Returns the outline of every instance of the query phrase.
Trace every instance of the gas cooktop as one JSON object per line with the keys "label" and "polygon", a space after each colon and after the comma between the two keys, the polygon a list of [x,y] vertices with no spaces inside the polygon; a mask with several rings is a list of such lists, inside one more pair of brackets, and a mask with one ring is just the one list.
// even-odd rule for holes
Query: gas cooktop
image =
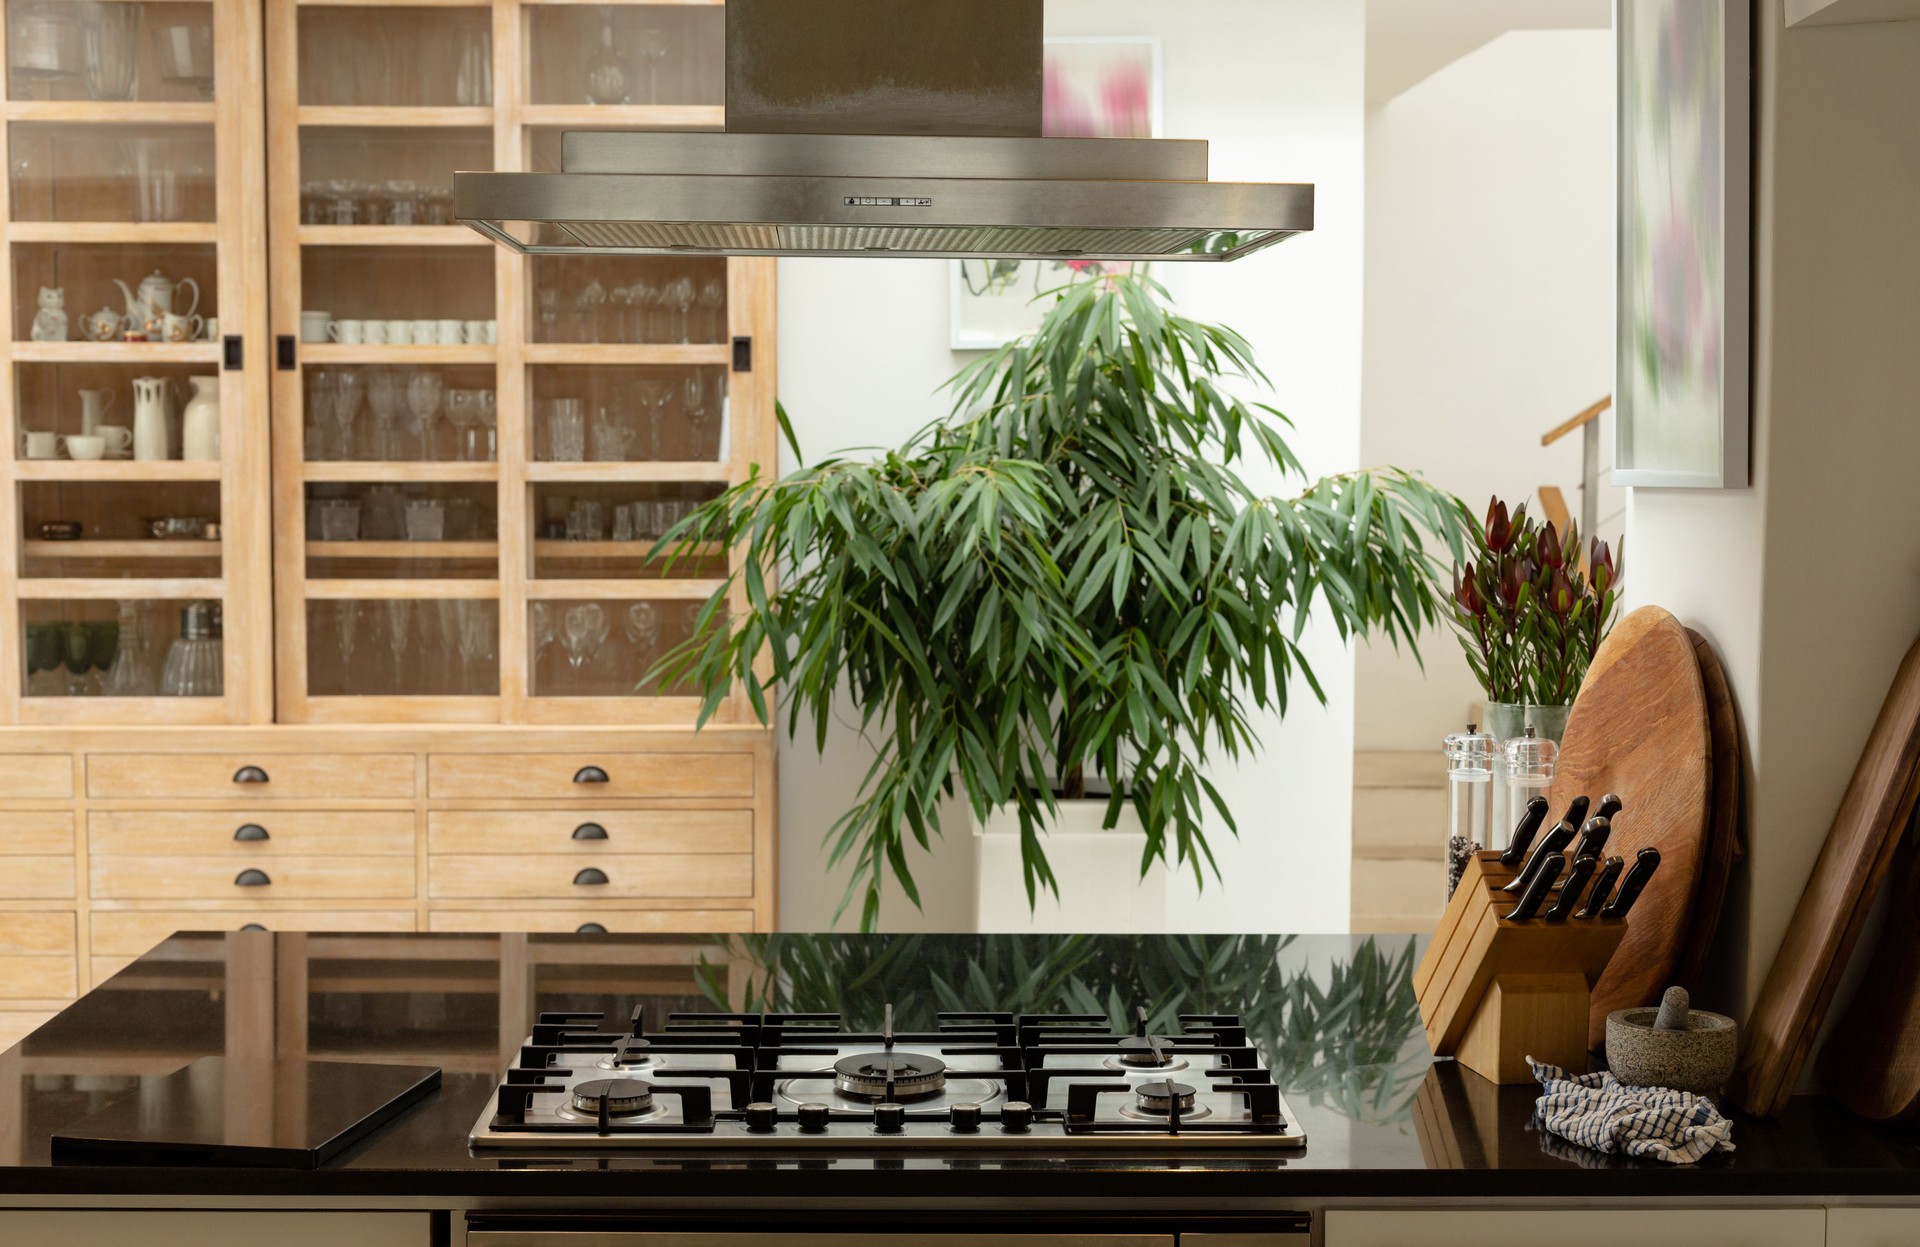
{"label": "gas cooktop", "polygon": [[638,1008],[625,1031],[608,1031],[598,1013],[544,1013],[469,1136],[473,1148],[531,1150],[958,1150],[1041,1149],[1054,1153],[1099,1149],[1299,1148],[1306,1140],[1237,1015],[1182,1015],[1175,1034],[1151,1034],[1143,1008],[1131,1033],[1114,1033],[1101,1015],[940,1014],[934,1032],[895,1032],[889,1005],[879,1032],[849,1032],[838,1014],[671,1014],[658,1032],[646,1032]]}

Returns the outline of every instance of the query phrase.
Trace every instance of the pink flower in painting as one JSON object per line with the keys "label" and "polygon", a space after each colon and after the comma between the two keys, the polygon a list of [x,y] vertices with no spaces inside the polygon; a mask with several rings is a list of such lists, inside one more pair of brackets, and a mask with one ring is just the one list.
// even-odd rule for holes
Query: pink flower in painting
{"label": "pink flower in painting", "polygon": [[1055,56],[1045,60],[1043,95],[1043,133],[1049,137],[1096,137],[1095,120],[1091,109],[1083,95],[1073,85],[1070,74]]}
{"label": "pink flower in painting", "polygon": [[1151,138],[1150,86],[1145,68],[1139,64],[1131,63],[1117,66],[1108,73],[1101,85],[1103,113],[1099,120],[1103,137]]}

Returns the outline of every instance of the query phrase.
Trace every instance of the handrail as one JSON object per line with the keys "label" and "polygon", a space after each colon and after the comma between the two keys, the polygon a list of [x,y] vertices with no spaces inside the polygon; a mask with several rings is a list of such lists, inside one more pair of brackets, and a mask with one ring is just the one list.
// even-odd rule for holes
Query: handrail
{"label": "handrail", "polygon": [[1613,399],[1610,394],[1547,433],[1542,437],[1541,446],[1548,446],[1565,436],[1590,423],[1612,407]]}

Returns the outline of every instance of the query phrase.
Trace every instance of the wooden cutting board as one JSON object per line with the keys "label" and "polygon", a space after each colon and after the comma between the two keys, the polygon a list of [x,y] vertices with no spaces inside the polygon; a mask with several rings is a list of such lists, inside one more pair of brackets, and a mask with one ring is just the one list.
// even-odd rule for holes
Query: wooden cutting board
{"label": "wooden cutting board", "polygon": [[1874,1121],[1906,1120],[1920,1113],[1920,909],[1920,846],[1910,828],[1897,852],[1890,881],[1890,905],[1877,948],[1852,1003],[1821,1053],[1819,1070],[1828,1091],[1851,1110]]}
{"label": "wooden cutting board", "polygon": [[1854,949],[1871,904],[1888,871],[1898,838],[1911,816],[1920,787],[1920,642],[1916,642],[1902,661],[1751,1014],[1742,1030],[1739,1065],[1727,1089],[1728,1099],[1758,1117],[1777,1115],[1792,1093]]}
{"label": "wooden cutting board", "polygon": [[1632,861],[1639,850],[1650,845],[1662,851],[1661,865],[1628,917],[1628,933],[1593,989],[1588,1042],[1596,1050],[1604,1045],[1606,1015],[1617,1009],[1654,1004],[1670,984],[1686,941],[1705,856],[1710,804],[1710,717],[1700,664],[1690,635],[1668,611],[1647,606],[1622,619],[1599,648],[1570,716],[1559,754],[1550,800],[1556,812],[1583,793],[1597,802],[1604,793],[1618,793],[1624,804],[1604,853]]}
{"label": "wooden cutting board", "polygon": [[1742,783],[1742,737],[1729,683],[1715,650],[1699,633],[1687,630],[1701,668],[1710,729],[1711,771],[1708,831],[1698,887],[1683,949],[1673,979],[1697,996],[1700,980],[1719,922],[1733,865],[1744,855],[1741,840]]}

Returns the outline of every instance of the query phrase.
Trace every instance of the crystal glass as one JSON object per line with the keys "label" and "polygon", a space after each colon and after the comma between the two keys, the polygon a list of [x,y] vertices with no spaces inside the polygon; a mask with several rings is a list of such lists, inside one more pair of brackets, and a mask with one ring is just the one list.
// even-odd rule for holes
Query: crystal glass
{"label": "crystal glass", "polygon": [[658,84],[658,71],[661,63],[671,50],[671,40],[666,31],[656,27],[644,27],[638,32],[635,42],[635,50],[646,70],[645,103],[652,104],[660,103]]}
{"label": "crystal glass", "polygon": [[305,386],[306,422],[304,429],[305,439],[305,456],[309,462],[327,458],[327,442],[334,425],[333,416],[338,394],[332,370],[320,368],[306,369]]}
{"label": "crystal glass", "polygon": [[692,457],[703,458],[706,454],[706,429],[712,414],[712,387],[700,369],[688,373],[682,385],[683,413],[691,431]]}
{"label": "crystal glass", "polygon": [[83,0],[79,13],[82,54],[82,79],[90,99],[102,101],[127,101],[134,95],[140,51],[140,35],[143,5],[139,3],[113,3]]}
{"label": "crystal glass", "polygon": [[542,653],[557,640],[557,630],[553,608],[547,602],[534,602],[531,607],[531,630],[536,662]]}
{"label": "crystal glass", "polygon": [[664,292],[665,303],[672,309],[674,316],[674,341],[686,343],[691,341],[690,311],[696,299],[696,288],[691,278],[683,276],[668,284]]}
{"label": "crystal glass", "polygon": [[409,436],[416,441],[422,458],[430,459],[437,458],[433,451],[435,444],[434,427],[435,419],[441,407],[445,389],[444,380],[439,373],[429,370],[419,370],[412,373],[407,383],[406,393],[408,408],[414,419],[408,430]]}
{"label": "crystal glass", "polygon": [[392,369],[382,369],[373,374],[368,391],[368,400],[375,419],[375,456],[379,461],[392,462],[408,458],[407,447],[403,446],[399,419],[406,397],[406,388],[400,372]]}
{"label": "crystal glass", "polygon": [[[188,189],[205,178],[205,167],[193,158],[193,145],[176,137],[145,135],[123,139],[124,163],[122,175],[131,183],[135,198],[134,209],[135,219],[144,222],[170,222],[185,219]],[[131,4],[120,7],[138,7]]]}
{"label": "crystal glass", "polygon": [[562,640],[569,664],[577,672],[597,653],[609,634],[610,626],[605,610],[597,603],[580,603],[566,610]]}
{"label": "crystal glass", "polygon": [[363,527],[364,539],[372,541],[395,541],[404,539],[406,522],[406,504],[396,485],[384,484],[371,487],[365,501]]}
{"label": "crystal glass", "polygon": [[442,500],[413,500],[406,504],[406,536],[409,541],[439,542],[445,539],[446,508]]}
{"label": "crystal glass", "polygon": [[558,462],[579,462],[584,460],[586,428],[583,402],[575,397],[550,400],[547,411],[547,426],[551,460]]}
{"label": "crystal glass", "polygon": [[727,290],[725,280],[713,275],[700,284],[697,300],[707,327],[707,339],[716,342],[725,342],[727,335],[727,323],[726,310]]}
{"label": "crystal glass", "polygon": [[117,642],[112,660],[100,688],[101,695],[109,697],[141,697],[153,695],[157,689],[156,673],[149,661],[146,625],[137,604],[131,601],[120,601],[118,607]]}
{"label": "crystal glass", "polygon": [[160,695],[182,697],[213,697],[223,695],[223,665],[222,644],[213,622],[213,603],[195,602],[181,611],[181,633],[169,650],[160,683]]}
{"label": "crystal glass", "polygon": [[620,505],[615,507],[612,531],[612,540],[619,542],[630,542],[635,540],[636,534],[634,519],[634,507],[627,505]]}
{"label": "crystal glass", "polygon": [[455,68],[454,99],[458,106],[489,106],[493,101],[491,38],[485,30],[463,25],[455,34],[453,47]]}
{"label": "crystal glass", "polygon": [[590,459],[596,462],[623,462],[627,459],[628,449],[633,437],[632,431],[624,426],[606,406],[602,406],[597,410],[591,431],[590,446]]}
{"label": "crystal glass", "polygon": [[456,604],[459,608],[459,624],[458,647],[463,669],[463,691],[474,687],[473,673],[475,666],[491,656],[494,639],[493,617],[479,603],[463,601]]}
{"label": "crystal glass", "polygon": [[476,390],[476,414],[485,432],[485,460],[494,462],[498,457],[498,435],[497,431],[498,417],[497,392],[491,389]]}
{"label": "crystal glass", "polygon": [[446,392],[447,416],[455,431],[455,458],[462,461],[481,461],[488,458],[485,435],[479,424],[478,391],[465,389],[451,389]]}
{"label": "crystal glass", "polygon": [[389,648],[392,661],[393,679],[390,687],[398,693],[407,683],[407,670],[405,656],[410,643],[411,613],[412,602],[404,599],[387,599],[382,604]]}
{"label": "crystal glass", "polygon": [[335,435],[335,458],[340,461],[353,461],[356,457],[356,420],[367,389],[365,376],[358,368],[341,368],[334,372],[335,399],[332,412]]}
{"label": "crystal glass", "polygon": [[361,508],[359,502],[345,499],[328,499],[321,502],[321,540],[329,542],[341,542],[358,541],[360,532]]}
{"label": "crystal glass", "polygon": [[665,412],[673,397],[673,388],[670,382],[656,377],[635,382],[634,392],[636,397],[649,414],[644,424],[647,443],[647,459],[658,461],[661,457],[661,431],[665,422]]}
{"label": "crystal glass", "polygon": [[336,604],[336,630],[343,671],[347,673],[348,684],[351,684],[360,623],[363,611],[362,603],[343,600]]}
{"label": "crystal glass", "polygon": [[625,630],[627,638],[640,654],[650,655],[657,646],[660,630],[660,610],[654,603],[642,601],[629,604],[625,613]]}
{"label": "crystal glass", "polygon": [[[620,105],[630,102],[631,68],[616,48],[611,13],[603,16],[599,47],[586,64],[584,83],[587,102],[596,105]],[[649,69],[651,83],[652,65]]]}
{"label": "crystal glass", "polygon": [[605,507],[603,503],[593,500],[579,500],[569,509],[566,521],[566,532],[568,541],[599,541],[605,538]]}

